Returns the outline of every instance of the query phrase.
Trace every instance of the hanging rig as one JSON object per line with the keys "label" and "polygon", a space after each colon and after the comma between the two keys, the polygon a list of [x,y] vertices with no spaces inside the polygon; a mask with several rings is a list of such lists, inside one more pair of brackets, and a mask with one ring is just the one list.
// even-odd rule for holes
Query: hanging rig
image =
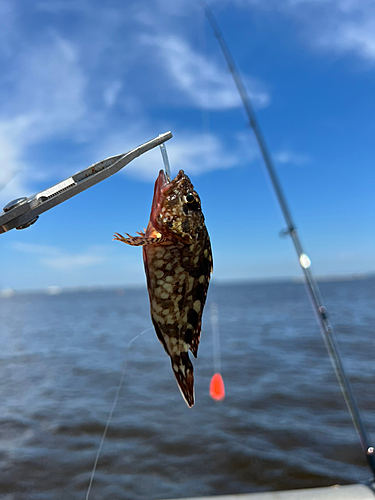
{"label": "hanging rig", "polygon": [[279,180],[269,151],[255,114],[252,104],[224,37],[212,12],[206,4],[201,2],[203,9],[217,39],[235,83],[260,150],[270,180],[286,223],[286,229],[281,233],[291,236],[305,280],[307,292],[309,298],[341,389],[344,398],[360,441],[361,446],[373,475],[371,482],[375,482],[375,450],[370,441],[369,436],[354,397],[348,378],[347,378],[339,350],[334,329],[330,322],[327,310],[323,303],[316,278],[311,268],[311,260],[304,251],[294,222]]}

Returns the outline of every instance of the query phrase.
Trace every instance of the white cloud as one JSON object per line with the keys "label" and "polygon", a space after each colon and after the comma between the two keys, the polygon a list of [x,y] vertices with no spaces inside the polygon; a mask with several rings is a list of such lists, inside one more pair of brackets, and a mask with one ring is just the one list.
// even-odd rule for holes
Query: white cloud
{"label": "white cloud", "polygon": [[30,184],[45,174],[36,168],[30,169],[26,158],[28,147],[67,132],[71,134],[76,127],[81,128],[85,126],[86,111],[84,94],[86,85],[86,80],[81,67],[76,47],[70,42],[52,31],[44,44],[30,43],[13,63],[9,76],[13,84],[10,94],[1,104],[0,119],[0,159],[2,167],[0,174],[0,188],[7,183],[0,196],[1,202],[18,196],[31,195]]}
{"label": "white cloud", "polygon": [[22,164],[17,146],[13,141],[6,139],[1,132],[1,126],[0,128],[0,163],[1,167],[0,172],[0,209],[13,199],[27,194],[27,189],[25,178],[25,168]]}
{"label": "white cloud", "polygon": [[[165,69],[174,83],[176,89],[189,99],[189,104],[203,109],[224,110],[242,106],[241,100],[232,78],[225,65],[219,66],[213,61],[208,59],[198,52],[193,50],[185,40],[177,36],[158,36],[141,36],[142,43],[155,47],[159,50],[160,58]],[[257,82],[245,76],[244,81],[251,99],[256,107],[264,107],[269,104],[270,98],[267,92],[261,89]]]}
{"label": "white cloud", "polygon": [[60,254],[60,250],[56,247],[45,245],[30,243],[14,242],[12,246],[14,250],[22,252],[27,253],[35,254],[44,256],[49,255],[53,255]]}
{"label": "white cloud", "polygon": [[[249,163],[259,156],[252,134],[248,132],[227,136],[227,142],[222,141],[216,134],[174,130],[172,139],[166,142],[166,146],[171,166],[172,174],[175,175],[179,169],[185,170],[187,174],[199,175],[210,171],[231,168]],[[167,129],[159,129],[153,133],[148,131],[149,127],[140,123],[131,129],[112,135],[106,139],[105,143],[98,148],[96,155],[101,158],[125,152],[150,139],[157,136],[159,132],[167,132]],[[159,171],[163,166],[160,149],[157,147],[134,160],[124,168],[123,173],[145,181],[154,181]]]}
{"label": "white cloud", "polygon": [[288,150],[284,150],[276,153],[273,156],[276,162],[283,164],[293,164],[299,166],[303,165],[309,162],[309,158],[305,155],[297,154],[292,152]]}
{"label": "white cloud", "polygon": [[115,103],[117,99],[119,93],[122,87],[122,82],[119,80],[114,80],[116,81],[111,82],[108,86],[104,91],[103,95],[105,103],[108,107],[112,107]]}
{"label": "white cloud", "polygon": [[66,271],[78,268],[94,266],[103,262],[106,260],[106,248],[97,246],[90,248],[84,252],[76,253],[69,253],[65,250],[52,246],[28,243],[16,242],[13,245],[14,250],[25,253],[34,254],[40,257],[40,263],[50,268],[60,271]]}
{"label": "white cloud", "polygon": [[88,253],[55,256],[57,257],[42,258],[42,262],[48,267],[63,271],[64,270],[70,270],[78,267],[78,268],[91,266],[102,263],[105,259],[103,256],[86,252]]}
{"label": "white cloud", "polygon": [[368,60],[375,61],[375,2],[372,0],[332,0],[330,3],[330,8],[326,10],[326,14],[330,22],[326,23],[323,31],[317,26],[316,30],[317,44],[329,49],[336,50],[340,52],[355,52],[360,56]]}
{"label": "white cloud", "polygon": [[158,7],[164,14],[164,15],[177,16],[184,18],[190,10],[196,10],[200,7],[194,3],[188,0],[175,0],[172,2],[169,0],[156,0],[155,3]]}
{"label": "white cloud", "polygon": [[0,163],[2,167],[0,170],[0,189],[10,182],[13,177],[21,168],[17,161],[17,152],[12,142],[8,141],[4,138],[0,131]]}
{"label": "white cloud", "polygon": [[14,36],[14,32],[15,12],[15,3],[11,0],[2,0],[0,3],[0,53],[2,53],[6,56],[10,55],[10,47],[9,40]]}
{"label": "white cloud", "polygon": [[175,173],[180,169],[182,169],[189,173],[197,175],[213,170],[230,168],[239,164],[240,159],[235,150],[229,151],[219,139],[212,134],[184,134],[182,137],[177,139],[169,145],[168,152],[171,163],[174,167]]}
{"label": "white cloud", "polygon": [[322,47],[335,49],[343,52],[350,51],[354,51],[364,58],[375,62],[375,11],[374,15],[360,21],[354,22],[349,22],[351,21],[341,23],[332,30],[322,34],[318,40],[318,42]]}
{"label": "white cloud", "polygon": [[299,23],[303,31],[303,35],[312,46],[323,49],[342,53],[349,52],[355,53],[366,60],[375,61],[375,2],[370,0],[270,0],[266,2],[259,0],[218,0],[218,3],[229,3],[241,8],[254,8],[261,9],[271,15],[281,14],[294,19]]}
{"label": "white cloud", "polygon": [[14,98],[18,98],[17,106],[21,112],[17,116],[26,117],[29,122],[22,132],[24,142],[35,141],[42,137],[52,136],[71,127],[83,118],[86,110],[84,95],[86,80],[79,60],[78,49],[73,44],[56,33],[52,33],[42,46],[36,45],[28,48],[21,58],[15,82]]}
{"label": "white cloud", "polygon": [[[50,22],[43,24],[35,37],[29,38],[22,51],[14,40],[7,78],[11,85],[6,88],[7,94],[0,106],[0,158],[2,165],[0,176],[0,188],[7,183],[0,193],[0,204],[20,196],[28,196],[39,190],[33,186],[42,179],[47,182],[51,177],[60,179],[72,172],[59,172],[53,163],[41,168],[35,161],[31,165],[28,159],[29,147],[42,146],[55,139],[85,142],[98,151],[97,160],[128,150],[170,128],[170,124],[163,126],[162,119],[146,118],[147,106],[173,105],[177,101],[180,105],[212,110],[224,110],[241,106],[238,93],[223,60],[219,63],[208,59],[188,44],[181,36],[149,35],[140,37],[139,32],[164,33],[163,25],[169,22],[165,14],[161,23],[154,18],[148,27],[137,19],[137,7],[118,6],[112,9],[99,7],[93,10],[87,0],[35,2],[36,11],[44,11]],[[235,166],[242,156],[231,151],[212,134],[191,135],[174,139],[170,151],[176,158],[176,164],[191,171],[204,171]],[[154,178],[156,170],[149,159],[155,158],[154,164],[160,165],[159,151],[147,154],[129,166],[129,174],[149,179]],[[256,106],[267,106],[270,97],[255,80],[244,78],[250,94]],[[75,34],[64,35],[64,26],[55,23],[62,10],[69,12],[83,28]],[[180,0],[174,11],[175,27],[166,31],[172,34],[183,20],[185,9],[191,13],[191,6]],[[124,26],[130,26],[124,43],[129,50],[120,50],[117,43],[120,30],[122,35]],[[24,39],[23,25],[17,24],[16,13],[11,12],[13,30],[19,33],[19,41]],[[127,83],[139,71],[141,85],[135,88]],[[154,0],[155,7],[162,13],[167,5],[164,0]],[[111,121],[113,114],[122,113],[120,138],[118,122]],[[158,63],[159,71],[152,72],[151,65],[158,61],[157,53],[165,68]],[[141,76],[151,74],[154,81],[145,81]],[[94,41],[88,35],[96,30],[97,34]],[[139,65],[135,73],[132,68],[133,63]],[[153,85],[161,92],[153,92]],[[150,43],[156,50],[149,51]]]}
{"label": "white cloud", "polygon": [[60,13],[63,11],[77,11],[81,10],[87,12],[90,6],[89,6],[86,0],[75,0],[71,1],[67,0],[58,0],[52,1],[54,0],[45,1],[41,0],[36,3],[36,8],[42,11],[54,13]]}
{"label": "white cloud", "polygon": [[[43,145],[54,139],[64,138],[78,143],[82,137],[98,152],[92,156],[98,160],[128,150],[170,128],[171,124],[164,126],[161,120],[147,118],[143,94],[136,89],[129,91],[124,71],[124,59],[117,60],[117,52],[113,55],[115,44],[115,30],[101,30],[95,40],[95,54],[90,52],[88,59],[83,57],[88,46],[85,36],[70,38],[56,29],[43,25],[36,39],[30,39],[22,52],[13,47],[13,57],[8,77],[12,85],[0,107],[0,159],[2,166],[0,174],[0,203],[6,203],[16,197],[33,195],[37,190],[35,183],[58,175],[58,180],[72,172],[56,172],[56,166],[40,167],[27,161],[30,146]],[[155,102],[164,95],[172,106],[177,99],[179,104],[212,110],[224,110],[241,106],[240,98],[224,62],[216,63],[192,48],[181,36],[144,35],[140,44],[138,25],[129,35],[129,47],[134,47],[130,59],[134,61],[152,44],[166,68],[154,73],[157,87],[163,91],[155,96]],[[213,134],[188,133],[184,132],[168,144],[172,165],[196,173],[233,167],[243,162],[246,156],[238,138],[228,139],[225,144]],[[161,165],[160,154],[157,149],[136,160],[127,169],[130,175],[153,181]],[[83,0],[74,2],[36,2],[36,8],[51,16],[67,9],[77,16],[90,10],[87,2]],[[247,87],[256,107],[267,106],[270,97],[255,80],[245,77]],[[115,13],[100,9],[89,15],[85,28],[97,26],[102,16],[105,27],[116,13],[117,23],[115,27],[119,29],[119,9]],[[96,81],[93,77],[103,65],[103,58],[115,58],[106,62],[113,72]],[[124,113],[120,131],[117,123],[111,122],[111,109]],[[174,15],[180,17],[184,9],[184,2],[179,2]],[[166,4],[158,0],[154,3],[163,11]],[[148,58],[145,63],[147,75],[151,74]],[[155,21],[149,32],[157,32]],[[151,59],[155,63],[155,50]],[[147,81],[143,88],[149,89]]]}

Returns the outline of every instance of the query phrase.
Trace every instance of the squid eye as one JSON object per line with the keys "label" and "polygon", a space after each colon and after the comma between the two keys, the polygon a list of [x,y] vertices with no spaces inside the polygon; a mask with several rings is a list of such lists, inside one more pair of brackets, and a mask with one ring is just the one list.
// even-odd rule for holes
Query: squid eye
{"label": "squid eye", "polygon": [[195,198],[193,194],[190,193],[186,195],[186,199],[187,203],[193,203],[195,200]]}

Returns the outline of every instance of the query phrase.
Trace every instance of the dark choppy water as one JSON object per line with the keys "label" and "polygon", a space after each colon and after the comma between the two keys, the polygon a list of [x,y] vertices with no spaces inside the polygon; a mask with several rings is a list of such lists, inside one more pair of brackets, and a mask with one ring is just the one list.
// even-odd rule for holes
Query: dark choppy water
{"label": "dark choppy water", "polygon": [[[211,286],[198,361],[195,361],[196,405],[190,411],[181,398],[167,358],[153,331],[146,333],[131,346],[125,383],[103,449],[90,498],[94,500],[154,499],[318,486],[367,480],[370,476],[302,285],[287,283]],[[4,500],[49,500],[84,499],[94,459],[121,374],[129,341],[150,325],[146,290],[126,290],[122,296],[114,291],[66,293],[56,296],[38,294],[22,295],[0,300],[0,494]],[[375,439],[375,279],[360,281],[322,283],[322,292],[337,330],[342,353],[367,425]],[[214,300],[219,306],[223,374],[228,395],[223,403],[214,403],[208,396],[209,381],[213,373],[212,336],[207,311]]]}

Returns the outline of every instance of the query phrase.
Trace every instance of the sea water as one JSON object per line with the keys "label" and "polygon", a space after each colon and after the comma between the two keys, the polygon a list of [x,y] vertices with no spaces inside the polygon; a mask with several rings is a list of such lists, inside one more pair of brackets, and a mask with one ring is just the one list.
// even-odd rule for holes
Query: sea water
{"label": "sea water", "polygon": [[[146,332],[128,347],[132,338],[151,326],[146,288],[78,292],[18,294],[0,300],[0,498],[7,500],[84,500],[95,457],[124,367],[125,379],[100,457],[90,496],[94,500],[148,500],[321,486],[358,482],[371,477],[302,284],[287,282],[253,284],[212,285],[208,296],[198,357],[194,362],[196,405],[189,410],[178,391],[169,360],[152,329]],[[321,283],[322,294],[334,325],[347,372],[370,435],[375,439],[375,279]],[[217,403],[209,398],[209,384],[214,371],[213,347],[209,313],[211,302],[218,305],[222,372],[226,390],[226,400]]]}

